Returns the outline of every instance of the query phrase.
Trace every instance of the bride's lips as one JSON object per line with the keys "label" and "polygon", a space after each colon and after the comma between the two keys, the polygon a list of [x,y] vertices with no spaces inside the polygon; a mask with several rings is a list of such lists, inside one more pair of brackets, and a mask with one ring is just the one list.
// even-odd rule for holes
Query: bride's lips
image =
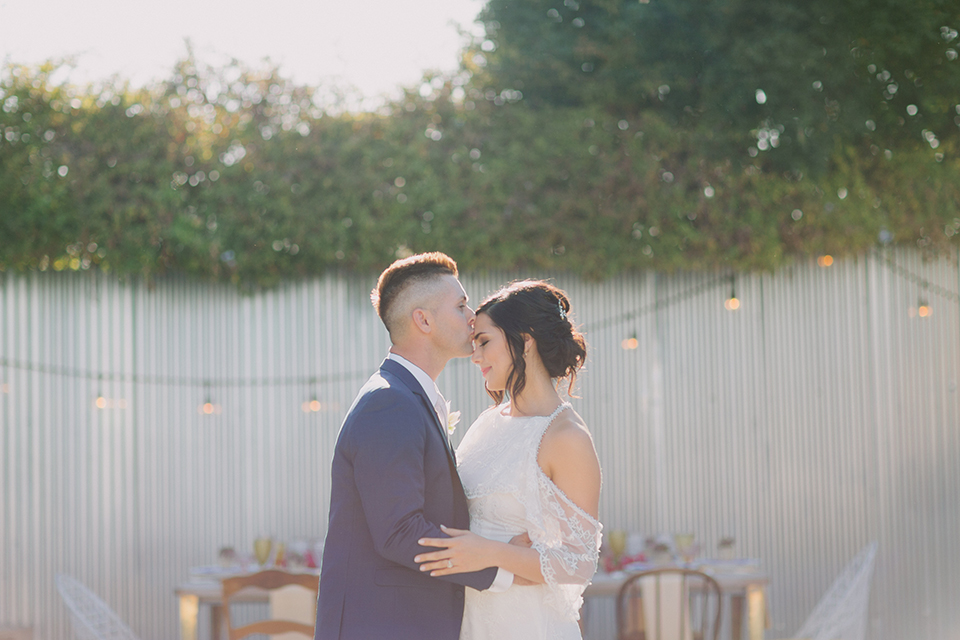
{"label": "bride's lips", "polygon": [[481,372],[484,378],[487,374],[491,369],[493,367],[487,367],[485,368],[481,368]]}

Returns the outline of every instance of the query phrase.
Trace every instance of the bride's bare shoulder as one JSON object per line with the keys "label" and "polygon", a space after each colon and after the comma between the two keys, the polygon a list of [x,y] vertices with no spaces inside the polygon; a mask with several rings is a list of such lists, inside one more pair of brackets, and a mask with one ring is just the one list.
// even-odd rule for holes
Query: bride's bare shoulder
{"label": "bride's bare shoulder", "polygon": [[588,428],[585,422],[579,414],[571,407],[567,407],[557,415],[547,429],[544,435],[545,439],[549,438],[551,439],[560,438],[565,440],[569,439],[579,443],[585,439],[592,443],[592,437]]}
{"label": "bride's bare shoulder", "polygon": [[550,466],[554,462],[570,463],[571,459],[596,458],[595,448],[590,432],[581,416],[569,406],[557,415],[544,433],[540,446],[540,462]]}

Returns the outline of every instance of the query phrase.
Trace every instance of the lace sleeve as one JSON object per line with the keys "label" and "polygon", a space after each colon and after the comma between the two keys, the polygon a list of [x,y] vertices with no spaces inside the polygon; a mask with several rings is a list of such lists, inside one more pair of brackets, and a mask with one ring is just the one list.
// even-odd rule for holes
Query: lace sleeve
{"label": "lace sleeve", "polygon": [[538,490],[540,497],[542,529],[530,531],[533,547],[539,554],[542,573],[549,591],[546,601],[566,617],[577,620],[582,602],[582,594],[595,572],[598,562],[602,525],[574,503],[541,471],[538,475]]}

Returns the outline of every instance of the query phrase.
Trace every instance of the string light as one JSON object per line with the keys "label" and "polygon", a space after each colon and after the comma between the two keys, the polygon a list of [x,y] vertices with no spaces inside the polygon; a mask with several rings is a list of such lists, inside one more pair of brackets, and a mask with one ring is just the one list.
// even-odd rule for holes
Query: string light
{"label": "string light", "polygon": [[209,381],[204,384],[205,389],[207,390],[205,402],[198,407],[198,412],[202,415],[220,415],[222,411],[221,405],[212,402],[210,392],[210,385]]}
{"label": "string light", "polygon": [[258,387],[279,386],[283,387],[324,382],[339,382],[352,379],[367,379],[370,374],[369,370],[336,373],[320,376],[297,376],[252,378],[200,378],[185,376],[172,376],[101,372],[86,370],[63,366],[49,365],[13,360],[0,356],[0,366],[23,371],[106,382],[113,382],[165,386],[190,386],[208,389],[212,386],[225,387]]}
{"label": "string light", "polygon": [[127,409],[127,401],[122,398],[118,399],[108,398],[101,394],[99,394],[94,401],[94,406],[98,409],[104,410],[105,409]]}
{"label": "string light", "polygon": [[[370,375],[368,370],[336,373],[319,376],[292,376],[202,379],[188,376],[172,376],[90,371],[78,368],[19,361],[0,356],[0,367],[45,374],[100,381],[150,385],[188,386],[209,388],[212,384],[221,387],[261,387],[276,386],[285,387],[322,382],[340,382],[353,379],[365,379]],[[739,310],[741,302],[735,295],[735,275],[713,277],[683,291],[661,298],[628,312],[582,326],[583,331],[598,331],[626,323],[705,293],[730,279],[731,295],[724,301],[724,307],[731,311]],[[883,250],[874,247],[872,254],[882,263],[904,279],[920,286],[923,290],[953,302],[960,302],[960,294],[931,282],[899,265]],[[306,412],[339,410],[338,403],[322,403],[314,396],[300,406]],[[127,408],[127,401],[123,399],[113,400],[99,394],[93,403],[98,409]],[[921,300],[919,305],[908,310],[910,318],[927,318],[932,316],[932,308],[928,302]],[[219,415],[223,407],[211,401],[208,394],[205,402],[197,408],[202,415]],[[621,348],[633,350],[640,346],[635,333],[621,342]],[[823,267],[831,266],[834,261],[832,256],[824,255],[817,258],[817,264]],[[0,385],[0,394],[11,394],[11,384],[3,381]]]}
{"label": "string light", "polygon": [[669,307],[674,304],[688,300],[714,288],[726,281],[727,276],[716,276],[689,289],[670,296],[656,299],[653,303],[648,304],[629,312],[610,317],[597,322],[585,324],[580,330],[593,332],[614,326],[621,325],[637,318]]}
{"label": "string light", "polygon": [[724,305],[725,309],[729,311],[737,311],[740,307],[740,300],[737,298],[735,290],[735,276],[730,276],[731,286],[731,290],[730,297],[725,300]]}
{"label": "string light", "polygon": [[[893,271],[905,279],[917,285],[926,293],[932,293],[953,302],[960,302],[960,294],[935,284],[897,264],[893,259],[874,248],[874,254]],[[907,310],[910,318],[929,318],[932,314],[932,309],[926,300],[920,299],[917,308],[911,307]]]}
{"label": "string light", "polygon": [[222,409],[221,405],[213,403],[208,398],[206,402],[198,407],[198,413],[205,415],[219,415],[222,413]]}
{"label": "string light", "polygon": [[[317,413],[323,409],[327,409],[330,407],[325,406],[318,400],[318,396],[316,392],[313,392],[310,396],[310,400],[304,401],[301,406],[302,411],[307,414],[312,413]],[[312,377],[307,384],[307,389],[314,388],[318,388],[318,380],[316,377]]]}
{"label": "string light", "polygon": [[317,398],[315,394],[311,400],[303,402],[301,406],[303,413],[319,412],[324,407]]}

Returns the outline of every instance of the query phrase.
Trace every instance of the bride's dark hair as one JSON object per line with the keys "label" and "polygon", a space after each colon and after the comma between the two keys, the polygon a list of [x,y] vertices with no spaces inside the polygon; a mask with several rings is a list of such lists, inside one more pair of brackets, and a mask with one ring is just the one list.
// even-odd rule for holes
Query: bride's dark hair
{"label": "bride's dark hair", "polygon": [[[513,366],[505,387],[513,399],[524,389],[526,381],[524,354],[524,335],[533,336],[540,357],[549,376],[554,379],[569,378],[568,394],[572,392],[578,370],[583,366],[586,356],[586,341],[568,317],[570,310],[570,302],[565,292],[548,282],[540,280],[514,281],[486,298],[476,310],[476,314],[486,314],[504,334],[512,356]],[[488,393],[498,404],[504,399],[505,391],[492,391],[488,389]]]}

